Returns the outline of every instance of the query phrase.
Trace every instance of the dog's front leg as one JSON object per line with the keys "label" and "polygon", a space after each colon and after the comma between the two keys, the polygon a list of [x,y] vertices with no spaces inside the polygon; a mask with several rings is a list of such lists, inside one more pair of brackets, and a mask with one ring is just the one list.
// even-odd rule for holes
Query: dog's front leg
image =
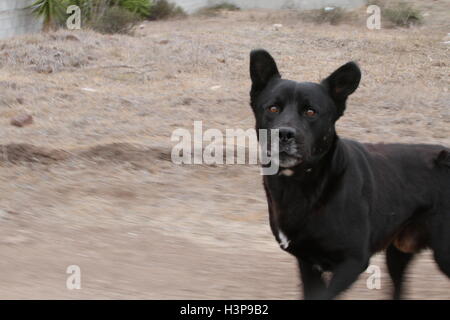
{"label": "dog's front leg", "polygon": [[333,270],[333,274],[327,290],[320,295],[317,299],[333,299],[342,292],[350,287],[357,279],[362,272],[367,269],[368,263],[368,259],[361,259],[349,258],[336,266]]}
{"label": "dog's front leg", "polygon": [[300,270],[300,276],[302,281],[304,297],[305,300],[310,300],[320,296],[325,295],[327,290],[325,282],[322,277],[322,271],[318,269],[318,267],[311,264],[298,258],[298,262]]}

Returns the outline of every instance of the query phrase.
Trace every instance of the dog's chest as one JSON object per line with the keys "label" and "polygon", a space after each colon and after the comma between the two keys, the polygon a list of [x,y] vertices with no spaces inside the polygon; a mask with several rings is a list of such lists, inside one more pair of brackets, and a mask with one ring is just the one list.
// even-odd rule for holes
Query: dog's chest
{"label": "dog's chest", "polygon": [[287,243],[298,238],[300,235],[305,233],[305,227],[307,230],[313,221],[321,218],[318,215],[320,210],[311,208],[307,201],[303,201],[300,195],[293,194],[275,195],[268,196],[270,216],[272,230],[280,243],[285,247]]}
{"label": "dog's chest", "polygon": [[318,271],[332,271],[334,266],[342,260],[342,254],[338,250],[334,250],[329,246],[327,245],[328,241],[323,239],[323,237],[319,237],[309,233],[291,235],[289,236],[283,232],[281,228],[279,228],[276,237],[281,249],[295,256],[300,259],[309,263],[317,268]]}
{"label": "dog's chest", "polygon": [[276,195],[268,193],[268,197],[271,229],[277,241],[282,249],[315,265],[319,266],[324,270],[329,269],[333,265],[338,254],[334,253],[330,248],[330,243],[334,243],[339,242],[334,233],[327,231],[329,222],[326,218],[326,209],[322,206],[311,207],[307,201],[302,201],[302,195],[293,193],[281,195]]}
{"label": "dog's chest", "polygon": [[272,231],[281,248],[287,251],[296,251],[314,246],[316,250],[320,247],[323,240],[332,236],[322,231],[321,224],[323,228],[325,222],[320,222],[323,219],[321,210],[312,210],[304,206],[299,205],[295,206],[281,206],[275,202],[272,202],[270,215]]}

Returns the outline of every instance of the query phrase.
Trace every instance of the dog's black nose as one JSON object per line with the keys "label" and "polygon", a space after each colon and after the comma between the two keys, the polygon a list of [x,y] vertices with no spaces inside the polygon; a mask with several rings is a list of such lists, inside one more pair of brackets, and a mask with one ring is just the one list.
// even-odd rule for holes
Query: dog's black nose
{"label": "dog's black nose", "polygon": [[286,127],[282,127],[280,128],[279,129],[279,136],[280,142],[289,142],[293,140],[294,140],[296,131],[295,130],[294,128]]}

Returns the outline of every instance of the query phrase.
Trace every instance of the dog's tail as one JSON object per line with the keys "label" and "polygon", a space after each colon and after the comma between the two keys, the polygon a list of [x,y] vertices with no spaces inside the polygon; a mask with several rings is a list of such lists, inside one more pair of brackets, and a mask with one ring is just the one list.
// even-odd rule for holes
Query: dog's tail
{"label": "dog's tail", "polygon": [[450,168],[450,151],[448,150],[442,150],[438,155],[436,159],[435,160],[436,165],[440,167],[443,167]]}

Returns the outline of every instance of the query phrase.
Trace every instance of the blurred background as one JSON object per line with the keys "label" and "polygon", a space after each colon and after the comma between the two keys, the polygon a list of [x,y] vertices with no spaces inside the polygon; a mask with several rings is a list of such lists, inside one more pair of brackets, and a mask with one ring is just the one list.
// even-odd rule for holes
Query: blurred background
{"label": "blurred background", "polygon": [[[295,259],[280,249],[269,228],[267,206],[258,167],[254,165],[177,165],[171,162],[172,132],[179,127],[193,131],[193,121],[203,121],[203,129],[254,128],[254,122],[249,103],[248,55],[251,49],[262,47],[272,52],[284,77],[302,81],[319,81],[345,62],[355,59],[364,72],[360,88],[350,99],[345,117],[340,119],[337,126],[339,135],[367,142],[418,142],[450,145],[450,95],[449,90],[450,0],[376,1],[283,1],[129,0],[108,1],[104,0],[1,0],[0,5],[0,261],[0,299],[112,299],[299,299],[301,295]],[[450,280],[438,271],[428,251],[417,257],[407,276],[407,299],[450,299]],[[340,299],[381,299],[390,297],[391,284],[384,267],[384,255],[378,254],[370,263],[381,268],[381,290],[367,288],[368,273],[363,273],[355,284]],[[367,6],[377,4],[381,10],[381,29],[367,28]],[[67,29],[67,21],[72,15],[66,11],[71,4],[80,7],[81,29]],[[77,265],[81,273],[81,288],[69,290],[67,267]]]}

